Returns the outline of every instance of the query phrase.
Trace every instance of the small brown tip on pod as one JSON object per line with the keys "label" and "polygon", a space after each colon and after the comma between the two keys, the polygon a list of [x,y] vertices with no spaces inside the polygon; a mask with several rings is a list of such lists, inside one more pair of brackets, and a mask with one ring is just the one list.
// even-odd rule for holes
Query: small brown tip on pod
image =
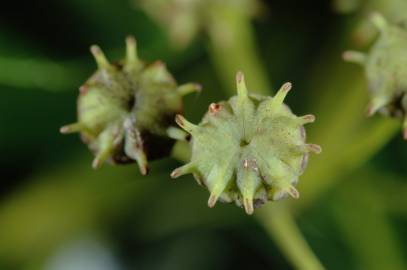
{"label": "small brown tip on pod", "polygon": [[90,49],[90,50],[94,57],[99,68],[104,69],[104,68],[108,68],[110,65],[110,64],[100,47],[96,45],[92,45]]}

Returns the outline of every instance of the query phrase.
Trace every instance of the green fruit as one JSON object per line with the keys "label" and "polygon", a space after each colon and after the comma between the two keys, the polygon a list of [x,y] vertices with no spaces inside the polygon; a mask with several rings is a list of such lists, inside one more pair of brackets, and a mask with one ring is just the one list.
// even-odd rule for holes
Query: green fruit
{"label": "green fruit", "polygon": [[305,143],[305,135],[304,124],[314,122],[315,118],[312,114],[301,117],[295,116],[283,101],[291,87],[291,83],[286,83],[273,98],[259,95],[249,95],[245,83],[243,75],[240,71],[236,77],[238,94],[227,101],[211,104],[208,111],[198,126],[188,122],[182,115],[177,115],[176,120],[179,126],[192,135],[191,143],[192,153],[191,162],[173,171],[171,176],[175,178],[188,173],[192,173],[198,182],[208,188],[210,192],[208,203],[209,207],[213,207],[219,198],[223,202],[234,202],[239,206],[243,206],[247,214],[252,214],[255,208],[270,200],[278,200],[290,195],[294,198],[299,198],[299,193],[295,187],[299,177],[303,172],[306,166],[309,152],[319,153],[322,149],[317,145]]}
{"label": "green fruit", "polygon": [[172,138],[182,136],[181,130],[173,127],[173,119],[176,114],[182,112],[182,97],[189,93],[200,90],[200,86],[192,83],[178,86],[176,82],[163,63],[158,61],[148,66],[138,58],[136,50],[136,43],[133,37],[126,38],[127,51],[126,58],[116,63],[110,64],[98,46],[92,46],[91,51],[95,58],[99,69],[80,87],[80,94],[78,98],[78,122],[61,128],[62,133],[80,132],[82,139],[96,155],[92,166],[96,168],[106,161],[119,164],[137,162],[142,174],[148,174],[148,164],[147,159],[153,159],[168,155],[174,142]]}
{"label": "green fruit", "polygon": [[380,31],[380,35],[367,55],[359,52],[350,51],[344,52],[344,59],[347,61],[358,63],[364,66],[369,86],[370,98],[371,100],[368,109],[368,115],[371,116],[378,111],[385,115],[404,119],[404,138],[407,139],[407,78],[407,30],[400,26],[389,24],[380,14],[376,13],[372,15],[372,21]]}

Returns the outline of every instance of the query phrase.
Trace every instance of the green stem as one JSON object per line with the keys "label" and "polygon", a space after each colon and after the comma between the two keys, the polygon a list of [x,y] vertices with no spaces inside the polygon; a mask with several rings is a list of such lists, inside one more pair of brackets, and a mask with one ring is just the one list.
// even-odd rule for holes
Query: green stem
{"label": "green stem", "polygon": [[[385,211],[390,215],[395,214],[401,216],[405,216],[407,213],[407,197],[404,195],[407,194],[407,184],[405,180],[402,175],[396,174],[392,172],[388,172],[379,170],[377,168],[367,167],[358,175],[351,177],[353,181],[361,180],[367,186],[369,190],[373,189],[375,196],[381,196],[375,200],[381,203],[381,207],[385,207]],[[354,187],[350,188],[354,190]]]}
{"label": "green stem", "polygon": [[51,61],[47,59],[36,58],[18,58],[14,57],[0,56],[0,79],[0,83],[7,86],[27,88],[36,88],[49,91],[58,91],[75,88],[76,83],[83,73],[83,70],[77,68],[72,65],[68,67],[65,65]]}
{"label": "green stem", "polygon": [[[292,204],[298,210],[302,210],[312,205],[324,193],[335,186],[339,181],[343,180],[342,176],[349,173],[360,166],[381,149],[392,138],[399,128],[399,124],[382,116],[376,116],[371,120],[365,117],[368,100],[368,94],[365,76],[360,68],[349,66],[339,58],[343,45],[328,51],[322,55],[322,61],[318,65],[318,69],[314,71],[310,84],[319,86],[312,95],[313,99],[321,101],[313,104],[313,110],[316,114],[317,121],[309,130],[309,141],[320,144],[323,150],[320,155],[311,157],[309,166],[298,185],[301,193],[301,203]],[[332,81],[340,81],[340,84],[333,84]]]}
{"label": "green stem", "polygon": [[[368,269],[372,270],[387,269],[406,269],[405,259],[401,251],[400,243],[389,219],[386,206],[383,202],[382,196],[383,190],[378,188],[372,183],[376,176],[363,173],[356,175],[341,188],[337,195],[332,213],[333,213],[343,238],[347,243],[355,255],[358,264],[358,269]],[[376,182],[382,182],[382,179]]]}
{"label": "green stem", "polygon": [[[236,89],[234,76],[238,70],[242,70],[246,77],[252,87],[251,91],[267,95],[271,93],[271,88],[256,52],[253,30],[248,17],[237,11],[233,10],[218,10],[216,15],[213,16],[212,24],[209,28],[210,46],[211,55],[218,72],[221,76],[228,94],[235,95]],[[256,214],[258,220],[275,241],[287,258],[297,269],[312,270],[324,269],[324,268],[312,251],[303,237],[288,209],[282,209],[282,207],[270,209],[264,208]],[[185,162],[189,160],[190,154],[189,146],[184,142],[177,142],[173,152],[173,157],[181,161]]]}
{"label": "green stem", "polygon": [[[118,216],[123,214],[122,210],[136,207],[150,194],[154,193],[158,181],[147,181],[154,177],[151,177],[145,181],[127,181],[135,178],[135,168],[131,166],[121,169],[107,166],[101,170],[96,172],[91,170],[88,159],[79,158],[75,163],[69,163],[55,170],[46,172],[28,180],[31,184],[10,195],[0,208],[0,258],[8,258],[4,262],[17,263],[31,261],[36,258],[43,258],[57,246],[77,234],[100,225],[101,220],[105,225],[114,223]],[[157,179],[168,176],[156,175]]]}
{"label": "green stem", "polygon": [[[407,184],[402,176],[389,174],[387,173],[373,172],[372,174],[382,181],[377,181],[377,187],[381,192],[382,197],[381,201],[385,202],[386,206],[388,212],[400,216],[407,216],[407,197],[404,195],[407,194]],[[387,181],[383,181],[384,178]]]}
{"label": "green stem", "polygon": [[[39,57],[13,57],[0,55],[0,84],[10,87],[33,89],[55,92],[68,91],[77,90],[79,84],[84,82],[91,74],[89,70],[95,69],[95,65],[90,54],[82,58],[78,58],[68,61],[54,61],[50,59]],[[171,53],[163,49],[163,46],[158,43],[151,43],[142,48],[142,55],[148,56],[148,59],[154,59],[157,55],[173,68],[184,64],[186,58],[190,58],[191,56],[200,53],[193,48],[186,52],[180,53]],[[105,50],[106,55],[113,60],[122,58],[123,54],[123,48],[117,48],[119,49]]]}
{"label": "green stem", "polygon": [[271,94],[271,89],[269,81],[263,68],[259,57],[257,54],[255,39],[252,26],[249,15],[245,14],[241,10],[232,8],[218,7],[220,8],[213,8],[211,14],[208,25],[208,33],[210,42],[209,47],[209,52],[218,74],[221,76],[221,80],[229,95],[236,95],[235,77],[236,72],[240,70],[244,72],[246,79],[251,87],[250,91],[261,94],[267,95]]}
{"label": "green stem", "polygon": [[[302,180],[300,189],[303,195],[300,204],[296,203],[295,207],[300,210],[309,207],[318,199],[320,195],[336,185],[341,179],[345,179],[343,176],[360,167],[376,153],[381,150],[400,128],[398,121],[385,118],[379,118],[364,126],[360,131],[353,134],[347,134],[347,142],[337,145],[342,147],[329,146],[336,147],[324,155],[324,153],[313,161],[316,165],[312,166]],[[324,165],[318,165],[323,159]]]}
{"label": "green stem", "polygon": [[[276,205],[269,205],[257,210],[255,217],[280,248],[292,265],[301,270],[314,270],[325,269],[322,265],[311,249],[302,235],[290,212],[290,210],[282,204]],[[190,157],[190,151],[188,143],[182,141],[178,141],[173,150],[172,157],[183,162],[188,162]]]}
{"label": "green stem", "polygon": [[256,215],[257,218],[270,236],[275,242],[295,269],[304,270],[316,270],[325,269],[306,241],[298,227],[289,209],[282,204],[277,205],[270,205],[257,210]]}

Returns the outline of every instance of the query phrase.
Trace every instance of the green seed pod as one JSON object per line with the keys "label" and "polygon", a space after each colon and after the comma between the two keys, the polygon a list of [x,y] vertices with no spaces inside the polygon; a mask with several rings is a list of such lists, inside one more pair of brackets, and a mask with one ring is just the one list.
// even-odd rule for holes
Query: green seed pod
{"label": "green seed pod", "polygon": [[406,65],[407,61],[407,30],[397,25],[389,24],[380,14],[376,13],[372,15],[372,21],[380,31],[380,35],[368,54],[364,54],[359,52],[349,51],[345,52],[343,56],[346,61],[354,62],[363,65],[365,69],[368,82],[371,99],[368,109],[368,115],[371,116],[378,111],[385,115],[404,119],[403,127],[404,131],[404,138],[407,139],[407,69]]}
{"label": "green seed pod", "polygon": [[200,90],[200,86],[192,83],[178,86],[176,82],[163,63],[158,61],[148,66],[137,57],[135,38],[129,37],[126,39],[127,53],[125,59],[114,64],[110,64],[101,50],[98,46],[92,46],[91,51],[96,60],[98,67],[97,71],[80,87],[80,94],[78,98],[78,122],[62,127],[60,131],[64,133],[80,132],[82,139],[96,155],[92,167],[97,168],[105,161],[118,164],[130,163],[136,161],[142,174],[147,174],[148,170],[147,159],[153,159],[168,155],[174,142],[172,138],[182,136],[182,131],[172,126],[175,115],[182,112],[182,97],[189,93]]}
{"label": "green seed pod", "polygon": [[290,195],[294,198],[299,198],[299,193],[295,187],[299,177],[307,165],[308,153],[313,152],[319,153],[322,149],[317,145],[305,143],[305,135],[304,124],[314,122],[315,118],[312,114],[301,117],[296,117],[283,102],[284,99],[291,87],[290,83],[285,83],[273,98],[259,95],[249,95],[244,80],[243,74],[239,72],[236,77],[237,83],[237,95],[226,101],[211,104],[208,111],[199,125],[195,125],[189,122],[181,115],[177,115],[175,122],[192,136],[191,140],[192,156],[189,163],[173,171],[171,176],[175,178],[188,173],[192,173],[199,184],[206,186],[210,192],[208,203],[209,207],[213,207],[219,198],[223,202],[234,202],[239,206],[243,206],[247,214],[252,214],[255,208],[270,200],[278,200]]}

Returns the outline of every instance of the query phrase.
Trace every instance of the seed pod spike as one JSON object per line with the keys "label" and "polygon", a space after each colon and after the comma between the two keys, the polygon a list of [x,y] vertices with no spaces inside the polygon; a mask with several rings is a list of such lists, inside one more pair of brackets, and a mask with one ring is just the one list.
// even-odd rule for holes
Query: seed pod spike
{"label": "seed pod spike", "polygon": [[187,83],[189,84],[184,84],[178,87],[176,90],[179,95],[184,96],[194,92],[201,92],[202,88],[203,87],[199,84],[195,83]]}
{"label": "seed pod spike", "polygon": [[114,150],[116,131],[113,127],[102,132],[98,138],[98,141],[99,147],[96,153],[96,156],[92,163],[92,167],[95,169],[99,168],[103,163],[109,159],[112,154]]}
{"label": "seed pod spike", "polygon": [[195,166],[196,165],[192,163],[188,163],[174,170],[171,174],[171,178],[177,178],[181,176],[186,174],[191,173],[194,171]]}
{"label": "seed pod spike", "polygon": [[315,122],[315,116],[311,114],[307,115],[306,115],[299,117],[298,116],[298,121],[300,125],[308,124],[311,123]]}
{"label": "seed pod spike", "polygon": [[245,211],[248,215],[252,215],[254,211],[253,200],[253,198],[248,197],[244,197],[243,199],[243,203]]}
{"label": "seed pod spike", "polygon": [[169,127],[166,132],[168,136],[169,137],[175,140],[179,140],[184,141],[189,137],[189,134],[182,130],[178,128],[174,127]]}
{"label": "seed pod spike", "polygon": [[132,36],[128,36],[126,39],[126,63],[129,65],[134,65],[138,63],[139,59],[138,60],[137,49],[137,44],[135,38]]}
{"label": "seed pod spike", "polygon": [[319,145],[315,144],[305,144],[305,146],[308,151],[308,152],[312,152],[316,154],[320,154],[322,151],[321,147]]}
{"label": "seed pod spike", "polygon": [[105,69],[110,67],[110,64],[100,47],[96,45],[92,45],[90,49],[90,50],[94,57],[99,68],[100,69]]}
{"label": "seed pod spike", "polygon": [[143,144],[140,137],[138,137],[135,141],[130,139],[128,138],[130,137],[126,137],[125,154],[137,162],[139,168],[142,175],[146,175],[148,172],[148,164],[147,157],[144,151]]}
{"label": "seed pod spike", "polygon": [[300,194],[296,188],[292,185],[290,185],[287,189],[287,191],[286,191],[291,197],[295,199],[299,199],[300,195]]}
{"label": "seed pod spike", "polygon": [[97,169],[101,167],[101,166],[109,157],[111,153],[111,148],[107,148],[103,150],[102,150],[96,154],[96,155],[92,163],[92,165],[93,169]]}
{"label": "seed pod spike", "polygon": [[379,30],[382,32],[386,30],[388,26],[388,24],[386,20],[381,14],[377,12],[373,12],[370,16],[370,19],[371,21],[377,28]]}
{"label": "seed pod spike", "polygon": [[218,199],[219,195],[220,194],[216,194],[213,192],[212,191],[208,200],[208,207],[213,208],[215,205]]}
{"label": "seed pod spike", "polygon": [[383,97],[374,97],[371,101],[368,106],[367,115],[370,117],[374,115],[377,111],[389,103],[389,101],[387,98]]}
{"label": "seed pod spike", "polygon": [[107,141],[103,143],[103,147],[100,148],[99,153],[98,151],[92,163],[92,167],[95,169],[96,169],[100,168],[103,163],[109,158],[113,150],[113,141],[111,140],[112,141]]}
{"label": "seed pod spike", "polygon": [[60,128],[60,133],[65,134],[67,134],[79,132],[83,131],[85,128],[85,127],[82,123],[78,122],[78,123],[69,124],[64,126]]}
{"label": "seed pod spike", "polygon": [[140,169],[141,175],[146,175],[148,172],[148,164],[147,157],[144,151],[144,147],[140,132],[138,130],[134,125],[134,120],[128,118],[125,123],[126,134],[125,135],[125,143],[124,150],[127,156],[131,158],[136,161]]}
{"label": "seed pod spike", "polygon": [[290,82],[286,82],[288,83],[283,84],[274,97],[272,98],[271,107],[272,112],[274,112],[280,108],[284,101],[288,93],[291,89],[292,88],[292,84]]}
{"label": "seed pod spike", "polygon": [[366,55],[363,53],[355,51],[345,51],[342,55],[343,60],[349,62],[355,63],[357,64],[364,65],[366,62]]}
{"label": "seed pod spike", "polygon": [[237,93],[239,99],[242,100],[246,99],[248,96],[248,92],[245,80],[244,74],[240,71],[236,74]]}
{"label": "seed pod spike", "polygon": [[254,196],[259,185],[258,176],[256,172],[257,168],[253,168],[249,161],[246,158],[238,170],[238,177],[237,181],[239,189],[243,197],[243,205],[246,213],[250,215],[253,214],[254,210],[253,202]]}
{"label": "seed pod spike", "polygon": [[181,115],[177,114],[175,119],[176,123],[183,129],[187,132],[191,134],[193,134],[198,128],[198,126],[193,124],[187,120]]}
{"label": "seed pod spike", "polygon": [[225,178],[225,169],[218,165],[215,165],[212,169],[208,176],[208,182],[212,186],[210,196],[208,200],[208,207],[213,208],[215,205],[221,194],[222,194],[226,187],[229,179]]}
{"label": "seed pod spike", "polygon": [[288,195],[294,199],[298,199],[300,198],[300,194],[298,190],[294,187],[294,185],[280,180],[276,180],[275,183],[275,189],[271,191],[271,195],[273,200],[276,201],[280,200],[284,198]]}
{"label": "seed pod spike", "polygon": [[147,175],[148,173],[148,163],[146,155],[142,149],[137,149],[139,150],[134,153],[134,158],[136,161],[139,167],[140,173],[143,175]]}
{"label": "seed pod spike", "polygon": [[321,147],[319,145],[313,144],[302,144],[304,145],[299,145],[295,147],[295,152],[303,154],[312,152],[318,154],[320,154],[322,151]]}

